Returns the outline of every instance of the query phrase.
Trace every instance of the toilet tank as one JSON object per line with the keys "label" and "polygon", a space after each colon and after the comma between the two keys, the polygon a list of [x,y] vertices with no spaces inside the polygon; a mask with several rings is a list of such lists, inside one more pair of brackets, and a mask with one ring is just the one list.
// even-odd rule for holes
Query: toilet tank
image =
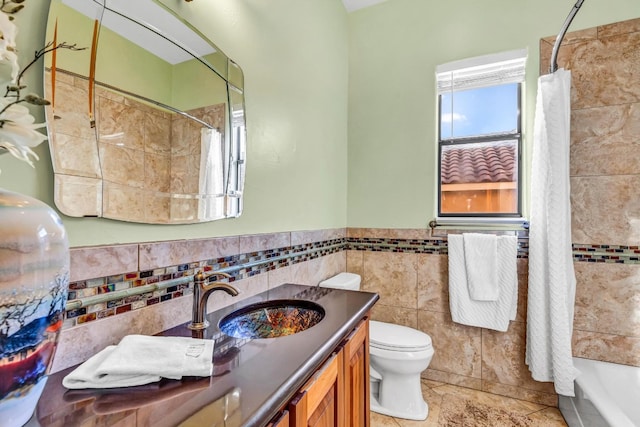
{"label": "toilet tank", "polygon": [[353,273],[343,272],[330,278],[320,282],[319,285],[321,287],[338,289],[347,290],[352,290],[356,291],[360,289],[361,276]]}

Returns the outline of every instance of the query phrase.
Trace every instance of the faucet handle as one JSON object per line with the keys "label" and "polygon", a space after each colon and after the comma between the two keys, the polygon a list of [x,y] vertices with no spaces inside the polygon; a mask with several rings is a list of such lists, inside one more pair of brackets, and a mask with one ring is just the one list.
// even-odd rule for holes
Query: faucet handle
{"label": "faucet handle", "polygon": [[202,270],[198,270],[196,274],[194,276],[194,280],[197,284],[199,282],[201,283],[208,282],[212,279],[210,278],[221,276],[225,278],[229,278],[233,277],[229,274],[222,272],[214,272],[207,274],[205,274]]}

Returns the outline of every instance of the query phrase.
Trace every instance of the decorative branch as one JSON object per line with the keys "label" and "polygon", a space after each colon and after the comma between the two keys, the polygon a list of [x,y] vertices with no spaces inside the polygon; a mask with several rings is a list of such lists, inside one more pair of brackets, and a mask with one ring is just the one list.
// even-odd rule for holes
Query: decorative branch
{"label": "decorative branch", "polygon": [[[51,104],[49,101],[35,94],[30,94],[20,99],[20,90],[27,87],[19,84],[25,72],[32,66],[42,57],[46,54],[58,49],[67,49],[75,51],[85,50],[85,47],[80,48],[75,44],[69,44],[65,42],[60,43],[54,47],[52,42],[48,42],[43,48],[35,52],[34,59],[31,61],[22,69],[17,78],[17,83],[12,85],[8,85],[4,96],[8,97],[13,93],[11,96],[15,96],[16,100],[6,105],[0,112],[0,116],[10,107],[19,103],[24,102],[34,105],[42,106]],[[4,120],[0,120],[0,128],[2,128],[6,121]],[[3,4],[0,8],[1,11],[4,6],[4,2],[7,0],[2,0]],[[25,0],[17,0],[21,2]]]}
{"label": "decorative branch", "polygon": [[20,85],[20,82],[25,72],[32,66],[42,57],[46,54],[58,49],[66,49],[76,51],[86,50],[86,47],[77,48],[77,44],[69,44],[65,42],[60,43],[54,47],[52,42],[48,42],[43,48],[35,52],[34,59],[27,64],[19,73],[16,82],[17,84],[13,86],[8,86],[5,96],[9,96],[9,92],[17,92],[16,96],[19,97],[19,90],[25,87]]}

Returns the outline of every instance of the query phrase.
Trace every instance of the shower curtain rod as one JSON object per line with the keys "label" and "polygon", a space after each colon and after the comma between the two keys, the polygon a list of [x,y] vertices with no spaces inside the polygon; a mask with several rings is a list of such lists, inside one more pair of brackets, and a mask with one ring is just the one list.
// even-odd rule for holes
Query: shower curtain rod
{"label": "shower curtain rod", "polygon": [[554,73],[557,69],[557,57],[560,45],[572,21],[584,2],[584,0],[578,0],[571,10],[564,23],[557,37],[553,48],[551,60],[550,65],[550,73]]}

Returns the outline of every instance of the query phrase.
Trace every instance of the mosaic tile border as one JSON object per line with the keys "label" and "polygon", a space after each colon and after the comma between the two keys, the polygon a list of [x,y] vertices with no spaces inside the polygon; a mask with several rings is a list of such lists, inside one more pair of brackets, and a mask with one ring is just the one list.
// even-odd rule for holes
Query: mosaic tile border
{"label": "mosaic tile border", "polygon": [[[347,249],[351,250],[362,251],[392,252],[405,253],[437,254],[446,255],[448,250],[446,237],[430,240],[386,238],[347,238]],[[640,264],[640,246],[581,244],[572,244],[574,262],[620,263],[625,264]],[[528,238],[518,238],[518,258],[528,258],[529,246]]]}
{"label": "mosaic tile border", "polygon": [[[352,250],[361,251],[391,252],[402,253],[437,254],[444,255],[448,254],[447,238],[443,238],[424,240],[417,239],[377,238],[347,238],[348,249]],[[528,240],[524,239],[518,239],[518,258],[526,258],[528,255]]]}
{"label": "mosaic tile border", "polygon": [[148,270],[72,282],[70,283],[65,315],[64,328],[70,327],[139,309],[193,293],[193,277],[198,270],[222,272],[230,274],[229,283],[284,267],[307,261],[345,250],[346,246],[344,237],[324,241],[253,252]]}
{"label": "mosaic tile border", "polygon": [[[124,313],[160,303],[193,293],[193,276],[200,269],[206,272],[217,271],[231,274],[230,282],[243,279],[345,250],[380,252],[435,254],[447,255],[448,251],[446,238],[428,239],[358,238],[349,237],[253,252],[148,270],[131,272],[70,283],[65,316],[65,328]],[[640,264],[640,246],[573,244],[573,257],[575,262]],[[518,258],[528,258],[528,240],[520,238],[518,242]]]}
{"label": "mosaic tile border", "polygon": [[583,262],[613,263],[628,264],[640,264],[640,246],[604,245],[576,244],[572,244],[574,261]]}

